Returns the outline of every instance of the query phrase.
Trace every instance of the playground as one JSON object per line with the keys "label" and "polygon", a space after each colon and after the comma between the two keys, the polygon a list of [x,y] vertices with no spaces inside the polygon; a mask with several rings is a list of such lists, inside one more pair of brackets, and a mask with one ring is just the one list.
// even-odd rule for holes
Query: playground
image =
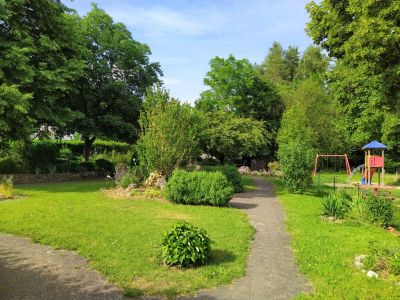
{"label": "playground", "polygon": [[348,188],[384,190],[388,190],[393,191],[395,195],[400,195],[400,187],[399,182],[400,178],[400,174],[391,174],[385,172],[385,152],[387,146],[377,141],[372,141],[361,148],[364,152],[364,163],[353,168],[351,168],[347,154],[317,154],[315,160],[313,172],[314,184],[318,187],[322,185],[330,186],[334,188]]}

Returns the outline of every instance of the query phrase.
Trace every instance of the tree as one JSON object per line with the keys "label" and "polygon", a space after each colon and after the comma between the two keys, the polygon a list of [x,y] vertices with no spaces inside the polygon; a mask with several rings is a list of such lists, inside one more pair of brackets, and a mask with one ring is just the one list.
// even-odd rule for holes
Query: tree
{"label": "tree", "polygon": [[382,0],[351,1],[343,0],[337,1],[325,0],[318,4],[312,2],[306,6],[311,18],[307,28],[309,34],[315,42],[328,52],[330,56],[337,59],[336,65],[329,77],[329,86],[330,94],[340,107],[345,129],[350,133],[351,141],[358,147],[367,140],[382,138],[385,129],[381,125],[387,122],[392,122],[386,118],[391,118],[391,112],[396,111],[400,105],[399,72],[400,62],[398,58],[400,39],[400,5],[398,1]]}
{"label": "tree", "polygon": [[263,122],[250,118],[239,117],[230,112],[218,111],[206,113],[205,118],[204,130],[201,141],[203,151],[217,158],[221,163],[238,161],[250,157],[266,157],[271,156],[271,149],[272,137],[265,129]]}
{"label": "tree", "polygon": [[8,1],[0,0],[0,108],[7,115],[2,119],[3,139],[6,134],[10,138],[19,138],[28,137],[33,130],[41,125],[51,125],[62,126],[69,115],[69,110],[61,102],[62,98],[73,89],[73,81],[82,74],[84,63],[81,57],[82,50],[75,20],[76,16],[68,12],[67,8],[58,1],[46,0],[20,0]]}
{"label": "tree", "polygon": [[138,120],[141,101],[147,87],[159,82],[158,76],[162,74],[158,63],[149,63],[149,56],[151,52],[148,46],[133,40],[131,34],[122,23],[114,23],[111,17],[94,4],[92,9],[80,22],[80,26],[87,52],[85,56],[86,66],[83,76],[76,81],[77,92],[66,98],[67,105],[71,108],[72,113],[69,121],[66,125],[67,133],[80,133],[85,143],[84,152],[85,160],[88,160],[93,143],[97,137],[102,137],[129,142],[134,142],[137,137]]}
{"label": "tree", "polygon": [[188,104],[182,104],[175,100],[170,98],[169,94],[163,89],[157,87],[148,90],[143,106],[143,110],[140,115],[140,121],[141,133],[136,147],[140,166],[147,173],[157,171],[166,176],[170,176],[174,169],[184,166],[191,162],[199,153],[199,142],[203,124],[200,113]]}
{"label": "tree", "polygon": [[329,62],[329,58],[325,55],[321,51],[320,47],[312,45],[305,50],[302,56],[296,71],[295,77],[296,81],[300,81],[305,80],[310,78],[322,81],[325,77],[326,73],[328,70]]}
{"label": "tree", "polygon": [[[283,105],[281,99],[272,84],[261,77],[256,67],[251,64],[247,59],[236,59],[232,54],[226,59],[217,57],[211,60],[210,64],[211,68],[203,82],[211,88],[201,93],[201,97],[196,103],[196,107],[203,111],[207,112],[221,110],[232,113],[239,117],[256,119],[264,122],[264,126],[270,136],[274,136],[278,130],[283,109]],[[275,143],[268,143],[272,148],[270,153],[275,153]]]}
{"label": "tree", "polygon": [[274,42],[267,55],[265,59],[260,66],[259,69],[264,78],[273,83],[279,86],[281,85],[285,85],[293,81],[299,64],[299,52],[298,48],[293,46],[289,46],[287,50],[283,49],[280,43]]}
{"label": "tree", "polygon": [[329,98],[319,81],[309,79],[300,83],[296,88],[285,95],[287,108],[283,115],[281,126],[278,133],[278,142],[279,148],[294,142],[298,144],[306,144],[315,151],[321,153],[339,153],[345,150],[347,146],[345,142],[346,136],[340,127],[337,123],[338,113],[336,106]]}

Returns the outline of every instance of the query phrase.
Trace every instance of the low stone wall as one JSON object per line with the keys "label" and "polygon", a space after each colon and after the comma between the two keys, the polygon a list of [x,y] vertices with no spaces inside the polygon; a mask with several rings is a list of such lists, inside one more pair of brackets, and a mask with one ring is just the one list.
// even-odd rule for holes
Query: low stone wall
{"label": "low stone wall", "polygon": [[19,174],[5,175],[8,176],[12,176],[14,184],[26,184],[47,183],[55,182],[74,181],[94,179],[98,179],[99,178],[94,171],[92,172],[70,173],[41,174]]}

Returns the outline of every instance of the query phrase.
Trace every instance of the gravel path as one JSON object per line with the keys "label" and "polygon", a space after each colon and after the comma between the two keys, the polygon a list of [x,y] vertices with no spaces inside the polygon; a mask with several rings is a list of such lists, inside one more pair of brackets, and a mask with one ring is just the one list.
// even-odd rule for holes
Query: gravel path
{"label": "gravel path", "polygon": [[111,285],[98,273],[87,268],[88,265],[85,259],[71,251],[59,250],[55,250],[51,247],[33,243],[30,239],[4,234],[0,234],[0,300],[67,300],[119,300],[124,299],[121,295],[120,291]]}
{"label": "gravel path", "polygon": [[196,297],[188,297],[182,299],[233,299],[237,300],[246,299],[258,300],[281,299],[291,299],[302,292],[311,292],[311,287],[305,277],[298,272],[290,245],[290,240],[288,235],[285,230],[283,209],[275,197],[272,185],[263,178],[254,178],[258,189],[248,192],[239,194],[231,201],[231,205],[244,210],[248,213],[251,223],[256,230],[247,267],[246,276],[227,286],[216,288],[199,293]]}

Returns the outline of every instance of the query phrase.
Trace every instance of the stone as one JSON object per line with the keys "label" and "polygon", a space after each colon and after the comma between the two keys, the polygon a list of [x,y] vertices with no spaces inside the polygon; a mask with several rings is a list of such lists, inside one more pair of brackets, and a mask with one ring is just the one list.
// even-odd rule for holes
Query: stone
{"label": "stone", "polygon": [[125,164],[118,164],[115,169],[115,175],[114,177],[117,182],[128,172],[128,166]]}
{"label": "stone", "polygon": [[162,177],[158,178],[154,185],[155,188],[163,189],[165,186],[167,182],[165,177],[164,176],[160,176]]}
{"label": "stone", "polygon": [[146,187],[161,188],[166,184],[166,179],[163,175],[156,171],[150,174],[145,183],[145,185]]}
{"label": "stone", "polygon": [[134,183],[130,183],[132,184],[129,184],[125,190],[126,192],[130,192],[138,186]]}
{"label": "stone", "polygon": [[363,265],[361,261],[356,259],[354,263],[355,265],[358,269],[362,269]]}
{"label": "stone", "polygon": [[367,273],[367,277],[372,278],[378,278],[378,274],[375,272],[371,270],[370,269]]}

